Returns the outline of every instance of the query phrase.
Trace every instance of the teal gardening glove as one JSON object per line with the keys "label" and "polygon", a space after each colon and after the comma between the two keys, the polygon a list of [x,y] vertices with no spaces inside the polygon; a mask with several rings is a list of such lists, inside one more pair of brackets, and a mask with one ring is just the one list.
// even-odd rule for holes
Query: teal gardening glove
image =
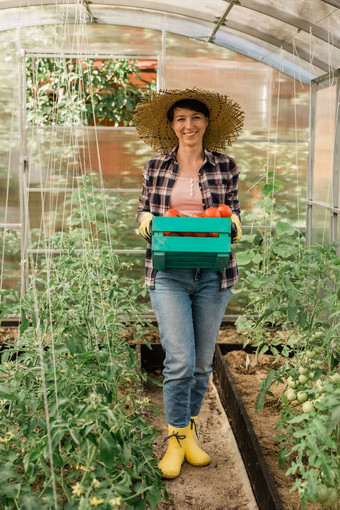
{"label": "teal gardening glove", "polygon": [[241,223],[237,215],[233,214],[232,213],[231,220],[232,223],[231,228],[231,233],[232,243],[236,243],[237,242],[241,239],[242,235]]}
{"label": "teal gardening glove", "polygon": [[151,224],[152,222],[153,216],[150,212],[146,212],[141,214],[139,221],[139,232],[141,235],[145,240],[150,241],[151,239]]}

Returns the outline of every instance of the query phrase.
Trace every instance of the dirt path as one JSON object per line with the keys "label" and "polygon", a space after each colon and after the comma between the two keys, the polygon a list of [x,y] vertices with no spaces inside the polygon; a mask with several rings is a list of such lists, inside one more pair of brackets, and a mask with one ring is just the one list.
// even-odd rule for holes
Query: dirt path
{"label": "dirt path", "polygon": [[[158,510],[258,510],[242,459],[238,450],[235,439],[219,399],[216,389],[211,380],[203,404],[198,423],[199,439],[200,444],[212,458],[210,465],[202,468],[194,467],[185,462],[182,468],[181,475],[175,480],[166,481],[167,489],[170,495],[170,501],[164,501],[158,506]],[[144,387],[145,395],[160,411],[160,417],[150,410],[147,417],[159,433],[154,445],[154,453],[156,458],[160,459],[165,452],[166,446],[162,439],[167,435],[167,431],[163,407],[162,388],[149,383]],[[156,376],[160,381],[162,376]]]}

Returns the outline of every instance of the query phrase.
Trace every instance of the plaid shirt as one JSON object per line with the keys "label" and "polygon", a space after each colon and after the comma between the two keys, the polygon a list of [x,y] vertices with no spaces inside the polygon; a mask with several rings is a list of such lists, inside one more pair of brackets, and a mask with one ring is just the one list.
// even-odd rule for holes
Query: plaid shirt
{"label": "plaid shirt", "polygon": [[[210,207],[217,207],[222,204],[228,205],[236,215],[240,216],[240,210],[238,196],[238,182],[239,170],[234,160],[226,155],[215,152],[211,152],[205,149],[205,158],[199,173],[199,185],[202,196],[203,209]],[[150,212],[155,216],[162,216],[170,207],[170,196],[178,174],[178,165],[176,157],[177,147],[169,153],[157,156],[148,161],[143,171],[143,188],[137,213],[137,222],[142,212]],[[227,268],[221,272],[221,291],[234,285],[238,279],[238,270],[235,257],[232,252]],[[152,265],[151,243],[147,242],[145,268],[145,281],[147,286],[154,290],[156,271]]]}

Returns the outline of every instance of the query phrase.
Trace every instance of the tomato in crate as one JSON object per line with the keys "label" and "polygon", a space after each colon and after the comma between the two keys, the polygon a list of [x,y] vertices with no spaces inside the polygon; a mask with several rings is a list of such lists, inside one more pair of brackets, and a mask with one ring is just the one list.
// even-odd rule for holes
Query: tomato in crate
{"label": "tomato in crate", "polygon": [[230,218],[213,217],[166,217],[154,217],[152,225],[152,260],[154,269],[163,270],[170,268],[210,268],[216,270],[223,270],[228,264],[231,252],[231,222]]}

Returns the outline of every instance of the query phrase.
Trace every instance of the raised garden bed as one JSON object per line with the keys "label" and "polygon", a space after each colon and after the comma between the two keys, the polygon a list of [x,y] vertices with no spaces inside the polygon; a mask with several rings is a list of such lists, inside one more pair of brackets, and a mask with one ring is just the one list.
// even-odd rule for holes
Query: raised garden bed
{"label": "raised garden bed", "polygon": [[[249,344],[244,350],[241,343],[232,344],[218,343],[216,349],[214,368],[214,380],[220,394],[220,398],[232,428],[250,480],[259,509],[264,510],[300,510],[301,506],[297,493],[291,493],[290,489],[294,481],[293,478],[285,475],[286,467],[279,468],[277,458],[280,446],[273,440],[278,433],[275,428],[280,413],[279,400],[280,388],[277,389],[277,395],[266,403],[264,410],[260,413],[255,411],[255,404],[258,394],[260,379],[266,375],[275,357],[268,355],[260,355],[257,367],[253,366],[255,349]],[[163,366],[164,353],[160,344],[154,343],[151,350],[145,345],[141,344],[141,362],[144,369],[161,373]],[[320,505],[308,504],[307,510],[321,509]],[[245,363],[247,354],[249,365],[246,370]]]}
{"label": "raised garden bed", "polygon": [[234,350],[241,351],[241,346],[237,345],[218,344],[216,348],[214,368],[219,390],[221,395],[221,400],[231,424],[235,436],[249,476],[258,505],[261,510],[283,510],[284,507],[278,492],[273,478],[268,467],[263,453],[239,391],[236,385],[226,362],[223,357],[223,353]]}
{"label": "raised garden bed", "polygon": [[[223,359],[221,349],[226,350],[225,344],[218,344],[216,351],[216,358],[214,366],[215,375],[222,393],[222,399],[242,456],[249,476],[258,505],[261,510],[284,510],[283,504],[279,496],[273,479],[266,464],[265,460],[249,418],[246,411],[239,393],[226,364]],[[142,366],[147,370],[161,370],[163,365],[164,353],[160,344],[152,344],[152,350],[148,349],[145,345],[141,345],[141,358]],[[228,346],[235,349],[241,350],[242,345]],[[228,401],[228,405],[224,404]]]}

